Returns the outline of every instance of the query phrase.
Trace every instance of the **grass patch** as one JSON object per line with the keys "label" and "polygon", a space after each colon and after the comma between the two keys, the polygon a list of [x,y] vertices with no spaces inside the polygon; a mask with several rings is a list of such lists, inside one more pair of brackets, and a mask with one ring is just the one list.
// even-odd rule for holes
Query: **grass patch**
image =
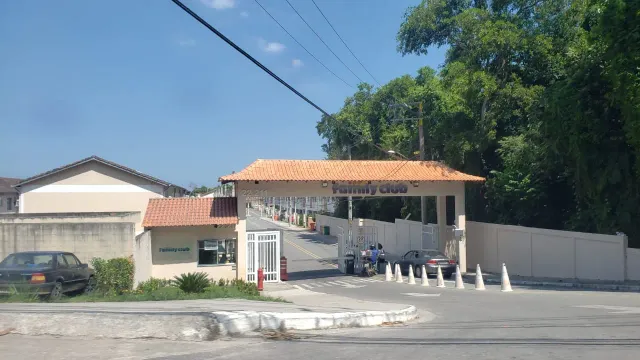
{"label": "grass patch", "polygon": [[239,299],[259,301],[288,302],[281,298],[275,298],[253,293],[249,293],[236,286],[222,286],[214,285],[206,288],[205,291],[197,293],[187,293],[174,286],[164,286],[147,292],[138,290],[128,292],[126,291],[121,294],[95,292],[91,294],[67,294],[56,300],[29,294],[15,294],[8,296],[0,296],[0,303],[32,303],[36,302],[59,303],[105,302],[122,302],[155,301],[190,300],[209,299]]}
{"label": "grass patch", "polygon": [[18,293],[14,288],[14,293],[8,296],[0,296],[0,303],[57,302],[79,303],[84,302],[125,302],[148,301],[193,300],[204,299],[239,299],[261,301],[288,302],[280,298],[261,296],[256,284],[237,279],[232,280],[222,279],[215,281],[209,279],[205,273],[188,273],[177,276],[173,280],[152,278],[139,284],[136,289],[132,289],[133,284],[132,277],[133,266],[129,259],[122,258],[105,261],[98,259],[93,259],[96,269],[97,286],[93,292],[86,294],[81,291],[75,294],[67,294],[57,299],[51,299],[46,296],[39,296],[34,294]]}

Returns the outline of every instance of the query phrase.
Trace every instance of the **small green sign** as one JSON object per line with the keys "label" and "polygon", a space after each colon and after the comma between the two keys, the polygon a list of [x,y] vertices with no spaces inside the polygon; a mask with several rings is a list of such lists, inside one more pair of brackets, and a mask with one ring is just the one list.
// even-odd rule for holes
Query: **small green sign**
{"label": "small green sign", "polygon": [[159,252],[189,252],[191,248],[187,247],[182,247],[180,248],[159,248]]}

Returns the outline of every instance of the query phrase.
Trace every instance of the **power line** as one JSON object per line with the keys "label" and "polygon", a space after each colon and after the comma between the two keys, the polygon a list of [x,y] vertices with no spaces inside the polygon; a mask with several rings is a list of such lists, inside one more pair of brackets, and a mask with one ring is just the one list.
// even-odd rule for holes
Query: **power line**
{"label": "power line", "polygon": [[347,66],[337,55],[322,38],[304,18],[296,9],[290,2],[289,0],[285,0],[288,4],[300,18],[327,48],[352,74],[361,82],[359,83],[363,83],[365,82]]}
{"label": "power line", "polygon": [[339,34],[332,24],[328,19],[323,12],[316,3],[315,0],[311,0],[314,5],[329,25],[331,28],[351,54],[358,62],[362,67],[380,87],[381,85],[373,75],[369,71],[363,64],[350,48]]}
{"label": "power line", "polygon": [[[341,123],[337,119],[305,96],[282,79],[236,44],[185,5],[179,0],[170,0],[175,4],[192,17],[244,56],[280,83],[299,97],[322,113],[324,115],[332,119],[336,120],[336,122],[340,127]],[[363,135],[358,133],[351,129],[345,127],[344,129],[353,135],[364,139]],[[368,141],[375,147],[385,153],[387,153],[387,151],[377,144]]]}
{"label": "power line", "polygon": [[353,88],[353,86],[340,77],[331,70],[304,46],[279,22],[275,18],[258,0],[254,0],[267,14],[274,22],[278,25],[301,47],[313,58],[335,77],[351,88]]}

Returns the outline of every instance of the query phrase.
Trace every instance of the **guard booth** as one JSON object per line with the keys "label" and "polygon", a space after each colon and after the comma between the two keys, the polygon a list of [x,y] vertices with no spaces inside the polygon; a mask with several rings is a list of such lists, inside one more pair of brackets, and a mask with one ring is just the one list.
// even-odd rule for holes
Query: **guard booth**
{"label": "guard booth", "polygon": [[[237,277],[251,281],[256,281],[257,266],[269,267],[269,281],[279,281],[279,257],[282,250],[282,238],[275,234],[247,233],[246,228],[246,200],[253,198],[261,199],[277,197],[347,197],[436,196],[438,218],[437,231],[429,228],[424,229],[424,245],[432,244],[438,233],[443,235],[446,230],[445,216],[446,212],[446,196],[455,196],[454,212],[457,238],[451,240],[452,244],[438,244],[440,250],[452,249],[462,269],[466,271],[465,206],[465,182],[483,182],[484,178],[462,173],[436,161],[358,160],[268,160],[258,159],[243,170],[218,178],[222,184],[234,183],[238,206],[237,245]],[[355,255],[354,269],[356,273],[363,267],[359,252],[380,242],[374,227],[351,223],[352,233],[351,242],[347,241],[348,229],[343,229],[339,238],[338,255],[341,260],[351,253]],[[339,261],[339,266],[344,270],[344,261]]]}

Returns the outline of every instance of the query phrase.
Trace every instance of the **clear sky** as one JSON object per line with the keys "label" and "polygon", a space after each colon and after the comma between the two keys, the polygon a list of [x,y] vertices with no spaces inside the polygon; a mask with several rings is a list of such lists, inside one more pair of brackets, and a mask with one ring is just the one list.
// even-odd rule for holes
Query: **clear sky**
{"label": "clear sky", "polygon": [[[303,159],[322,159],[321,140],[314,128],[321,114],[274,80],[168,0],[67,0],[49,1],[22,0],[0,2],[0,177],[28,177],[91,155],[96,155],[159,178],[185,186],[192,184],[214,186],[221,175],[240,170],[258,158]],[[327,111],[336,112],[353,90],[329,73],[283,32],[253,0],[184,0],[186,4],[244,49]],[[395,37],[406,8],[417,4],[420,0],[315,0],[347,43],[372,74],[382,83],[427,65],[437,68],[444,61],[444,49],[435,49],[427,56],[402,56],[396,52]],[[284,0],[259,0],[293,35],[332,70],[355,87],[358,81],[324,46],[297,16]],[[362,79],[373,84],[372,79],[349,53],[309,0],[289,0],[343,60]]]}

